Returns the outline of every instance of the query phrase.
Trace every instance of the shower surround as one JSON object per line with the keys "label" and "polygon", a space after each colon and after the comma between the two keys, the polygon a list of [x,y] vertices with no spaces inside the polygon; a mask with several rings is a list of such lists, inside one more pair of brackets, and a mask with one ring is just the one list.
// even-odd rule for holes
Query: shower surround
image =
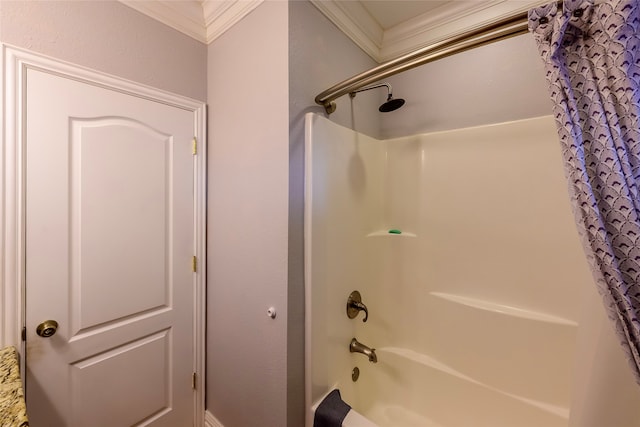
{"label": "shower surround", "polygon": [[[339,388],[346,403],[380,427],[492,427],[504,425],[523,427],[566,427],[569,423],[580,309],[585,288],[594,287],[574,225],[563,176],[555,126],[551,116],[507,123],[379,141],[335,124],[317,114],[306,115],[306,201],[305,234],[307,427],[312,427],[312,406],[333,388]],[[369,310],[369,320],[363,324],[364,312],[353,320],[346,316],[346,301],[352,290],[358,290]],[[376,350],[378,363],[370,363],[364,355],[348,352],[352,337]],[[356,383],[352,381],[352,371],[357,366],[361,372]]]}

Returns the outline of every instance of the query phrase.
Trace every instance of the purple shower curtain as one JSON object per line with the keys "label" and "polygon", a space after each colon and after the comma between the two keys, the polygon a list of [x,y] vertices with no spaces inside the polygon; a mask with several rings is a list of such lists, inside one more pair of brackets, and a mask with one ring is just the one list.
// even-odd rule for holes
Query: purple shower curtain
{"label": "purple shower curtain", "polygon": [[558,131],[561,141],[565,170],[579,233],[598,288],[635,375],[636,381],[640,384],[640,73],[640,6],[638,1],[624,0],[597,1],[589,0],[565,0],[560,9],[556,2],[533,10],[529,14],[529,26],[544,62]]}

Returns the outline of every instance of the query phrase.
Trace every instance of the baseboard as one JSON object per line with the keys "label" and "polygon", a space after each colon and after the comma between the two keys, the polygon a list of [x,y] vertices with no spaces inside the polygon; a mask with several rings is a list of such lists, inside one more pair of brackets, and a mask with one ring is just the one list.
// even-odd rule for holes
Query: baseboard
{"label": "baseboard", "polygon": [[205,410],[205,427],[224,427],[222,423],[216,419],[216,417],[207,410],[206,412]]}

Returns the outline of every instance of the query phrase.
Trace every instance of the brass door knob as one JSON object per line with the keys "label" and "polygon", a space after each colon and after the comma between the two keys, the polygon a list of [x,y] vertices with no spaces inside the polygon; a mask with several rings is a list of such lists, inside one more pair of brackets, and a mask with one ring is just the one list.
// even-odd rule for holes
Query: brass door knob
{"label": "brass door knob", "polygon": [[54,320],[46,320],[37,326],[36,332],[38,336],[46,338],[53,336],[56,332],[58,327],[58,323]]}

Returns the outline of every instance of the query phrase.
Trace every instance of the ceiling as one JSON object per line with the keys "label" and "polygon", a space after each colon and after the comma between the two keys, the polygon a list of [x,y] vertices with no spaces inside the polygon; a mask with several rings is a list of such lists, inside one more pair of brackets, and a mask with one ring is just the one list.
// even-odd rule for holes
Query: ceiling
{"label": "ceiling", "polygon": [[[433,43],[452,37],[474,28],[491,23],[514,13],[523,12],[549,0],[472,0],[468,1],[454,0],[441,1],[429,0],[310,0],[321,12],[377,62],[384,62]],[[119,0],[124,4],[150,16],[204,43],[210,43],[258,6],[264,0]]]}

